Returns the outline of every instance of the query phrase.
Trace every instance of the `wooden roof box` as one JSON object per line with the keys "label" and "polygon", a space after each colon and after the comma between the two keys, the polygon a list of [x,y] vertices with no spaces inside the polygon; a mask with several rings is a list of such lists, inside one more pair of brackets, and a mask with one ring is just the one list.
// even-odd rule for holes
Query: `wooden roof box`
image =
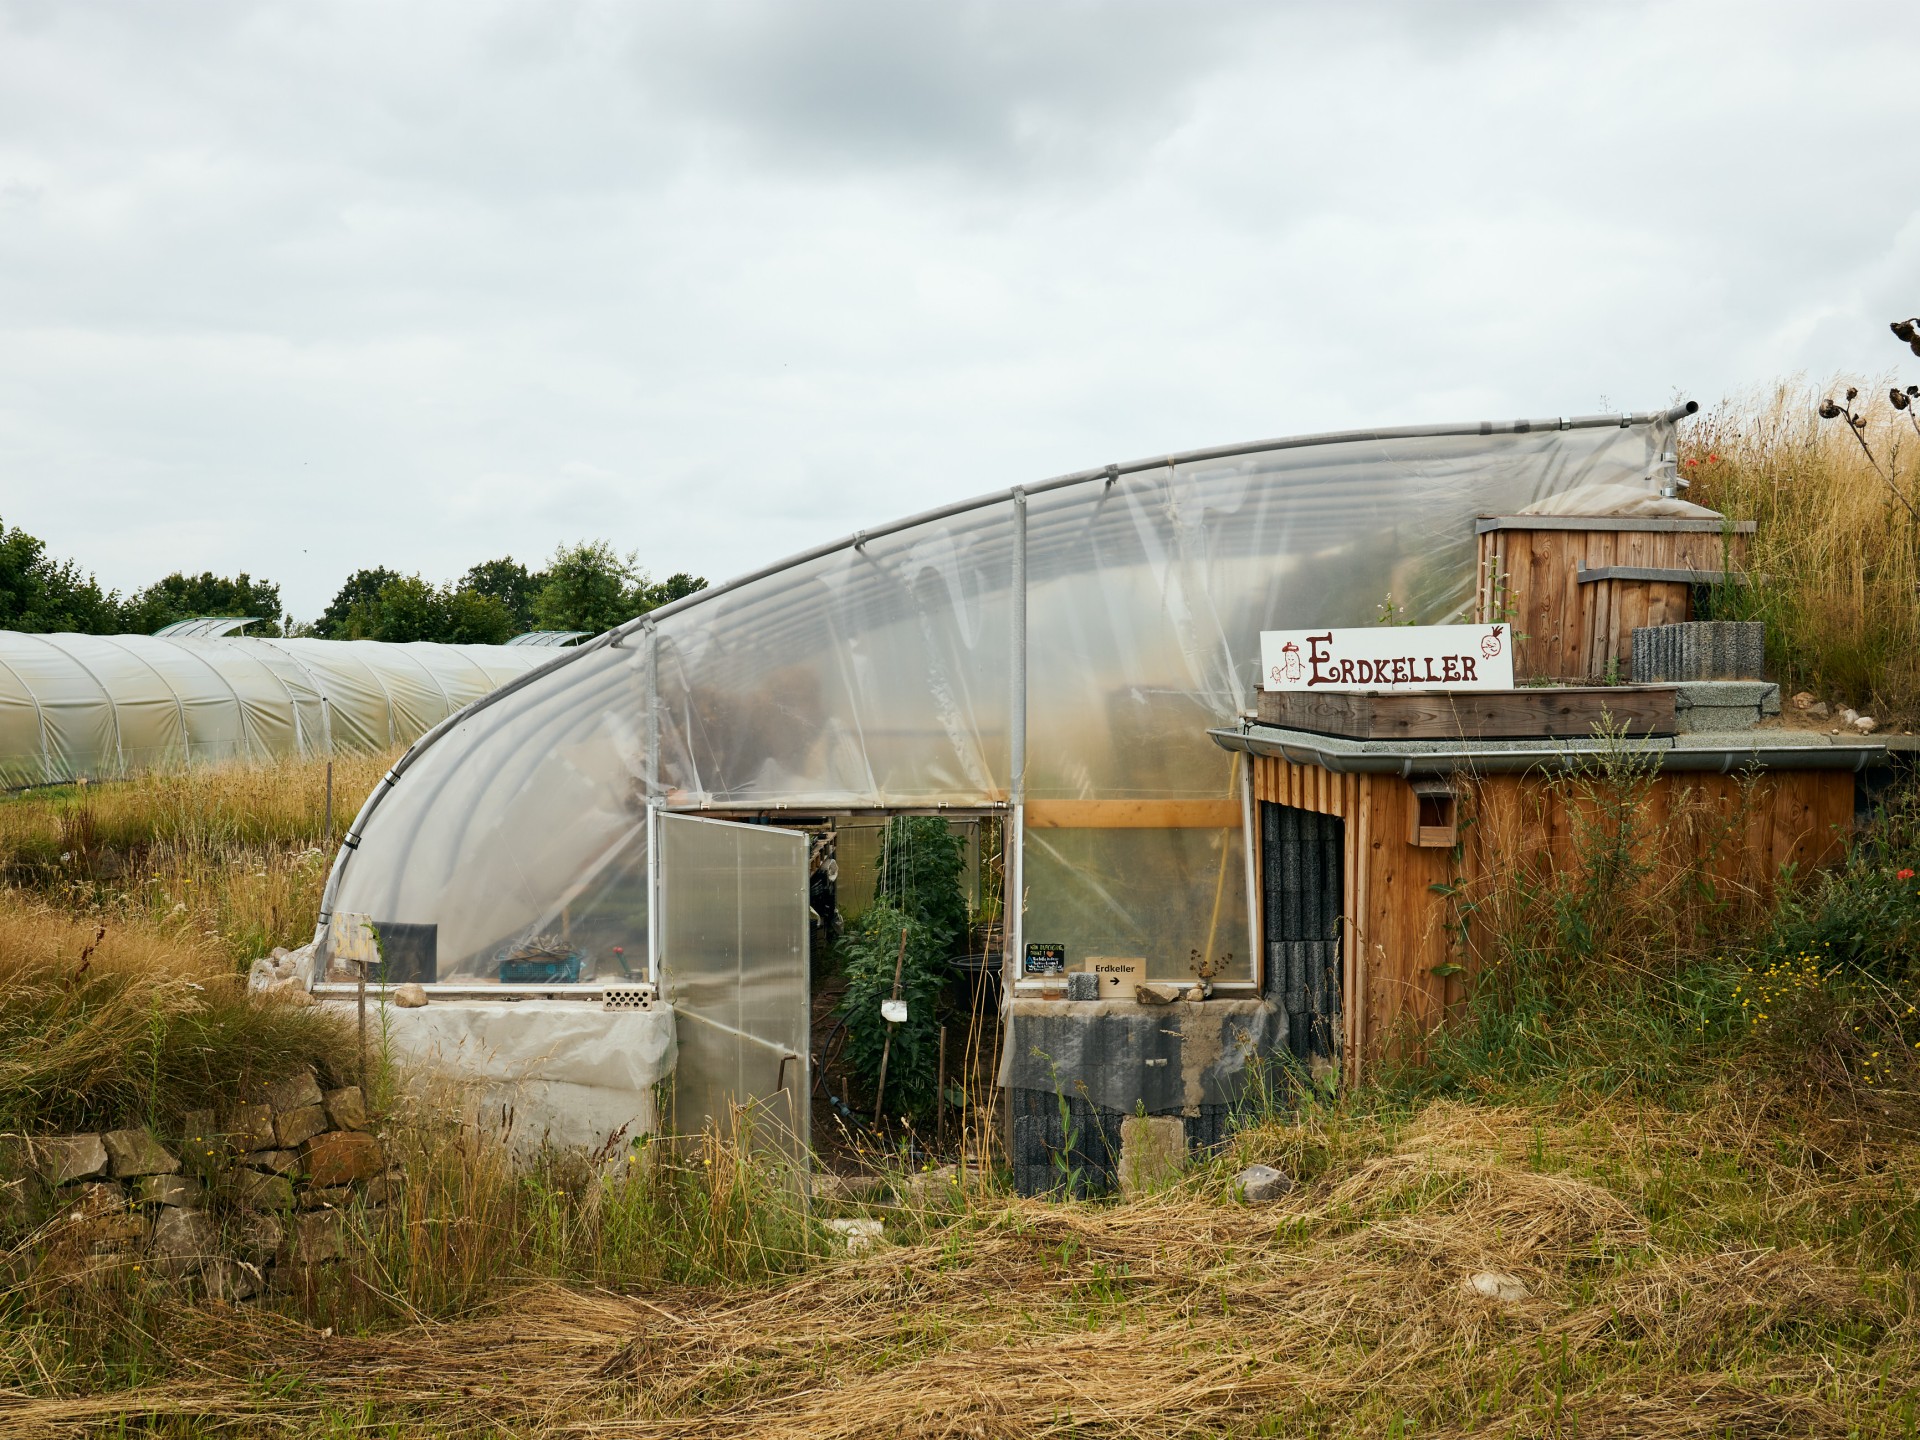
{"label": "wooden roof box", "polygon": [[1515,677],[1602,680],[1631,674],[1633,628],[1691,621],[1693,587],[1742,577],[1753,521],[1735,522],[1716,516],[1597,516],[1544,514],[1485,517],[1479,519],[1476,617],[1480,623],[1510,623],[1515,637]]}
{"label": "wooden roof box", "polygon": [[1297,730],[1358,739],[1591,738],[1602,728],[1636,738],[1676,734],[1676,685],[1557,686],[1501,690],[1444,692],[1260,691],[1256,700],[1259,723]]}

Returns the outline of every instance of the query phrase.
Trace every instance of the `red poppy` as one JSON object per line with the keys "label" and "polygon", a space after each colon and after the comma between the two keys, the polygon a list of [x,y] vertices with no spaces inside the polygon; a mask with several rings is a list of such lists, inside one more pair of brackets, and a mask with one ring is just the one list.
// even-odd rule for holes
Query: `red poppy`
{"label": "red poppy", "polygon": [[1710,454],[1708,458],[1710,463],[1717,463],[1720,458],[1715,454]]}
{"label": "red poppy", "polygon": [[1896,879],[1904,881],[1914,878],[1915,873],[1914,869],[1906,868],[1896,872]]}
{"label": "red poppy", "polygon": [[1697,466],[1699,462],[1694,459],[1689,459],[1684,463],[1689,467],[1693,467]]}

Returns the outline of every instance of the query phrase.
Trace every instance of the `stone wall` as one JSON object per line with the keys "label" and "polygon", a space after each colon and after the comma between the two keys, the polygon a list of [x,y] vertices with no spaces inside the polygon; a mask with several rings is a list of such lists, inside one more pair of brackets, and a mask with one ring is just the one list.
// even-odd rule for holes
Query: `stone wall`
{"label": "stone wall", "polygon": [[245,1088],[224,1112],[190,1111],[176,1134],[158,1135],[146,1128],[13,1140],[0,1155],[0,1225],[33,1238],[21,1251],[40,1276],[61,1281],[95,1276],[183,1283],[216,1298],[244,1301],[270,1288],[298,1286],[313,1267],[331,1264],[343,1256],[352,1212],[384,1206],[393,1177],[358,1087],[323,1090],[310,1071],[272,1085]]}

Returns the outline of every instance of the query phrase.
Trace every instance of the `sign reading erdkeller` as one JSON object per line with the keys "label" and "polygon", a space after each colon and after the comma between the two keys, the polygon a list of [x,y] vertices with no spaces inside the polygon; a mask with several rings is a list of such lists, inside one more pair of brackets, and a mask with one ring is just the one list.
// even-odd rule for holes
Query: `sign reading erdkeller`
{"label": "sign reading erdkeller", "polygon": [[1453,625],[1445,626],[1394,626],[1261,632],[1263,688],[1270,691],[1327,689],[1352,690],[1417,691],[1510,689],[1514,687],[1509,627],[1502,625]]}

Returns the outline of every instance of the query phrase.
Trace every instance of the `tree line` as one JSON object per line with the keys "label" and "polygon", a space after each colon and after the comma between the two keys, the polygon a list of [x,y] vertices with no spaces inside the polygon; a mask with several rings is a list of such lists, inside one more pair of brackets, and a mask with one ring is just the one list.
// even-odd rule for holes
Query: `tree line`
{"label": "tree line", "polygon": [[233,577],[175,572],[126,596],[103,588],[76,561],[49,556],[43,540],[0,522],[0,629],[40,633],[65,631],[92,634],[151,633],[174,621],[207,616],[249,617],[258,620],[246,633],[269,636],[497,644],[531,630],[573,630],[598,633],[706,587],[705,579],[681,572],[655,583],[637,564],[637,552],[622,554],[607,540],[561,545],[539,570],[508,557],[476,564],[457,580],[438,584],[382,566],[354,571],[316,620],[300,623],[282,609],[279,584],[242,572]]}

